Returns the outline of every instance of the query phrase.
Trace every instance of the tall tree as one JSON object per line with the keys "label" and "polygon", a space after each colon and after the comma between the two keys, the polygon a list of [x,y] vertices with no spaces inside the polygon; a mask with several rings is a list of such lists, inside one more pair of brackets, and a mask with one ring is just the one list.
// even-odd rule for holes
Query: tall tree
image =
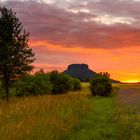
{"label": "tall tree", "polygon": [[9,90],[11,83],[11,81],[16,79],[25,74],[33,68],[30,64],[34,61],[34,53],[31,51],[33,50],[29,48],[28,43],[29,37],[29,33],[28,33],[24,30],[22,25],[18,18],[16,17],[16,13],[13,12],[12,9],[8,9],[5,7],[0,7],[0,77],[2,81],[3,87],[5,91],[5,96],[8,103],[9,99]]}

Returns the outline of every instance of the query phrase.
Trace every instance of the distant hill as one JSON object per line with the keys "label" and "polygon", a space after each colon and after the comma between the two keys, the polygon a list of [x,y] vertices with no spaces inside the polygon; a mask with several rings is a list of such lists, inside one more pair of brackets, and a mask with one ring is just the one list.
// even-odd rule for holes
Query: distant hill
{"label": "distant hill", "polygon": [[[65,72],[62,72],[72,77],[78,78],[79,79],[84,82],[88,82],[91,78],[95,76],[97,73],[89,69],[88,65],[86,64],[72,64],[68,66],[67,70],[63,71]],[[120,82],[112,79],[110,80],[114,83],[118,83]]]}
{"label": "distant hill", "polygon": [[93,71],[89,69],[87,64],[72,64],[68,66],[67,70],[64,71],[64,73],[70,76],[75,77],[81,80],[82,81],[89,81],[92,77],[96,75],[96,72]]}

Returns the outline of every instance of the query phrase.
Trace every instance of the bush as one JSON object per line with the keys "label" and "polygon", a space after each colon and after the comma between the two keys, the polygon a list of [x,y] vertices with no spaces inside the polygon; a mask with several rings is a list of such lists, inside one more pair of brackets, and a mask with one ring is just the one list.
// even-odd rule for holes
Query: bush
{"label": "bush", "polygon": [[96,95],[108,97],[111,93],[112,89],[112,85],[109,78],[105,76],[98,75],[96,76],[91,80],[90,84],[90,88],[92,95],[96,96]]}
{"label": "bush", "polygon": [[81,83],[79,79],[75,78],[71,78],[72,90],[74,91],[81,90]]}
{"label": "bush", "polygon": [[22,96],[37,95],[50,94],[52,89],[52,88],[51,84],[49,80],[49,76],[45,74],[37,74],[35,75],[27,75],[23,77],[15,83],[14,87],[15,91],[15,95],[18,96]]}
{"label": "bush", "polygon": [[52,85],[52,94],[60,94],[65,93],[70,90],[71,90],[72,85],[71,82],[70,77],[68,75],[61,73],[56,72],[58,71],[53,71],[49,74],[50,76],[50,81]]}
{"label": "bush", "polygon": [[75,78],[71,78],[71,77],[65,74],[57,72],[58,71],[53,71],[47,74],[43,73],[37,73],[34,75],[27,75],[16,81],[16,82],[13,87],[12,92],[14,95],[19,96],[39,95],[48,94],[60,94],[68,92],[66,91],[75,90],[73,91],[80,90],[81,88],[81,84],[79,80]]}

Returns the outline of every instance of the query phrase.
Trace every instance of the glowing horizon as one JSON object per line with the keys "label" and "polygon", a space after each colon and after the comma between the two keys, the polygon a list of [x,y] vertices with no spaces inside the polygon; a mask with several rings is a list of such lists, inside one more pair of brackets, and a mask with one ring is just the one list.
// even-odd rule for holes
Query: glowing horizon
{"label": "glowing horizon", "polygon": [[78,1],[72,0],[28,0],[1,0],[2,4],[8,7],[13,9],[16,13],[26,30],[30,33],[30,37],[29,46],[31,46],[36,55],[36,60],[34,64],[36,69],[43,68],[47,71],[52,69],[57,69],[61,71],[67,68],[68,65],[74,63],[85,63],[89,65],[90,69],[97,72],[106,71],[111,74],[111,78],[125,82],[140,82],[140,24],[139,20],[140,6],[140,0],[123,0],[119,1],[103,0],[82,0]]}
{"label": "glowing horizon", "polygon": [[134,80],[130,80],[126,81],[120,81],[123,83],[139,83],[140,81]]}
{"label": "glowing horizon", "polygon": [[[86,49],[82,48],[79,47],[71,49],[72,48],[66,48],[58,45],[54,45],[50,44],[46,41],[45,42],[41,41],[36,41],[32,42],[32,40],[29,44],[35,51],[38,47],[39,46],[48,46],[48,48],[44,47],[43,51],[45,52],[48,51],[51,55],[51,53],[55,53],[54,54],[59,52],[61,54],[66,54],[67,56],[68,57],[71,53],[76,55],[76,58],[77,56],[81,59],[79,62],[78,58],[77,61],[75,61],[63,64],[60,63],[59,65],[53,65],[44,63],[40,64],[35,62],[35,65],[37,69],[42,68],[47,71],[55,70],[62,71],[66,69],[69,64],[76,63],[84,63],[88,64],[90,69],[96,72],[107,71],[111,74],[111,78],[112,78],[119,81],[129,83],[140,82],[140,76],[139,72],[131,72],[130,70],[126,71],[123,70],[121,71],[116,68],[118,64],[117,64],[115,68],[115,63],[118,63],[119,58],[118,58],[111,53],[110,50],[101,49],[97,49],[89,48],[85,50]],[[105,59],[105,57],[108,61],[109,64],[110,62],[109,63],[110,58],[112,60],[112,64],[114,63],[113,70],[106,68],[102,68],[102,64]],[[124,55],[124,53],[122,54],[121,59],[125,59],[126,57],[130,57],[129,55],[127,56],[127,53],[131,52],[132,55],[132,49],[130,48],[131,49],[127,49],[128,52]],[[92,64],[92,62],[88,60],[93,58],[91,57],[94,56],[95,56],[96,59],[95,64]],[[114,50],[117,51],[119,53],[123,51],[124,52],[126,51],[126,47],[121,50]],[[87,55],[83,58],[82,59],[82,55]],[[100,54],[102,54],[102,59],[100,58]],[[109,53],[110,53],[109,57],[108,55]],[[36,54],[39,55],[39,53]],[[108,58],[106,57],[108,56]],[[98,62],[99,61],[101,62]],[[129,65],[129,62],[128,63]],[[125,67],[126,69],[126,66]]]}

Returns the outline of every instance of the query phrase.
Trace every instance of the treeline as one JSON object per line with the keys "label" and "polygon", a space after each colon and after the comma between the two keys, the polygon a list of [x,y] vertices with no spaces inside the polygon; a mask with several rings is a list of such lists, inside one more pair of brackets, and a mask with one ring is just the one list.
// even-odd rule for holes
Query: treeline
{"label": "treeline", "polygon": [[[11,87],[10,90],[10,94],[14,95],[15,96],[32,96],[40,95],[57,94],[63,94],[68,92],[69,91],[74,91],[81,90],[81,85],[80,80],[71,77],[65,74],[61,73],[60,73],[57,71],[53,71],[48,73],[37,72],[36,74],[32,75],[29,74],[25,75],[19,79],[15,81],[14,82]],[[5,91],[2,90],[2,84],[0,90],[1,96],[5,94],[1,94]]]}
{"label": "treeline", "polygon": [[[79,79],[75,78],[73,78],[63,73],[57,72],[59,71],[54,71],[47,73],[46,73],[42,71],[38,71],[35,75],[27,74],[17,80],[14,81],[10,89],[10,94],[13,96],[28,96],[47,95],[55,95],[67,93],[70,91],[76,91],[81,90],[81,83]],[[112,85],[109,78],[105,75],[98,74],[91,79],[90,84],[90,90],[93,96],[105,96],[107,97],[111,95],[112,87]],[[2,82],[0,82],[0,97],[4,97],[4,91],[2,87]]]}

